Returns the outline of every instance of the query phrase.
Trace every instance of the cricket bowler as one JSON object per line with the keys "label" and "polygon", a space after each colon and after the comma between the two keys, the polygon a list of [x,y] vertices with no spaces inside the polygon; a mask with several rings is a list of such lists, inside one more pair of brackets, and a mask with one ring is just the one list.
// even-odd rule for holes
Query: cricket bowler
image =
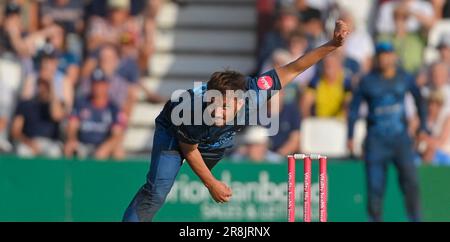
{"label": "cricket bowler", "polygon": [[[220,98],[211,98],[209,102],[205,102],[201,104],[202,111],[210,116],[212,120],[204,120],[200,123],[190,124],[180,123],[174,120],[174,112],[180,109],[181,103],[173,100],[168,101],[160,114],[156,119],[156,123],[150,167],[145,184],[139,190],[127,208],[123,218],[123,222],[150,222],[163,204],[174,183],[181,166],[185,160],[202,181],[212,197],[218,203],[225,203],[231,200],[232,192],[228,186],[215,178],[211,172],[212,168],[224,157],[225,150],[232,147],[236,132],[240,131],[245,125],[240,125],[233,122],[241,111],[248,111],[247,102],[242,98],[228,98],[227,92],[250,91],[258,93],[265,92],[269,93],[280,90],[287,85],[297,76],[343,45],[345,40],[349,33],[349,28],[345,22],[338,20],[336,23],[333,38],[325,44],[313,50],[289,64],[269,71],[256,78],[247,77],[237,72],[231,71],[217,72],[212,75],[209,81],[199,88],[191,89],[186,92],[193,105],[183,105],[195,107],[194,101],[212,91],[218,92],[224,97]],[[194,116],[194,108],[190,110],[183,109],[183,116]],[[273,95],[267,93],[265,100],[258,99],[256,103],[266,103]]]}

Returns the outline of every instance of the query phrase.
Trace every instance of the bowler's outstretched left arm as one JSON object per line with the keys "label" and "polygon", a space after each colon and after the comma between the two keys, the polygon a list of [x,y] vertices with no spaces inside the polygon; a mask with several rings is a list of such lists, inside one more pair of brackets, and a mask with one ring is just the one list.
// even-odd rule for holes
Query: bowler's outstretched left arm
{"label": "bowler's outstretched left arm", "polygon": [[318,62],[332,52],[343,45],[345,40],[349,33],[349,29],[346,23],[341,20],[337,20],[333,38],[333,39],[321,46],[307,53],[293,62],[287,65],[275,69],[280,80],[282,88],[284,87],[297,77],[300,74]]}

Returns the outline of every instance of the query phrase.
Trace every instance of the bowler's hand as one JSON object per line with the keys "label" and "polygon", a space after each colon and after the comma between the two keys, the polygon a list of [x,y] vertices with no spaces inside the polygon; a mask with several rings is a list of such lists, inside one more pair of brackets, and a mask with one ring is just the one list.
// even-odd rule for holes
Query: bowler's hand
{"label": "bowler's hand", "polygon": [[340,47],[344,45],[346,39],[350,32],[350,30],[347,24],[343,21],[341,20],[336,21],[336,23],[333,38],[332,42],[336,47]]}
{"label": "bowler's hand", "polygon": [[208,189],[213,199],[218,203],[224,203],[229,202],[232,196],[232,193],[231,188],[230,188],[225,184],[224,183],[219,181],[216,181],[211,184],[207,186]]}

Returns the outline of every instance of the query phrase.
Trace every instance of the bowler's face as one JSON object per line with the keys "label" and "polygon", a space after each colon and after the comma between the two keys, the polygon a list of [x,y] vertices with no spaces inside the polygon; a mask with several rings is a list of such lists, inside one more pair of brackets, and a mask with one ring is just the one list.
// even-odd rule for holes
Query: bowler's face
{"label": "bowler's face", "polygon": [[239,100],[236,98],[223,98],[223,100],[214,98],[212,98],[212,102],[210,103],[212,112],[211,111],[211,116],[213,120],[214,125],[220,127],[224,126],[228,123],[233,121],[236,116],[236,115],[242,107],[243,101]]}

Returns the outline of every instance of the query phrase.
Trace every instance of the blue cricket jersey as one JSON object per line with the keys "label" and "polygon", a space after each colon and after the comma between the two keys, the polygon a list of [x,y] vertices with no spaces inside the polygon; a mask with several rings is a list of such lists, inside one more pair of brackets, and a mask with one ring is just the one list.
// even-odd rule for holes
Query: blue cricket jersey
{"label": "blue cricket jersey", "polygon": [[[222,159],[227,148],[231,148],[234,144],[234,138],[237,132],[241,130],[247,124],[249,119],[248,115],[251,108],[248,101],[241,111],[245,110],[245,115],[246,122],[242,125],[235,120],[235,124],[221,127],[205,124],[203,118],[200,125],[187,124],[175,125],[172,121],[171,116],[173,109],[182,103],[182,98],[176,102],[171,100],[166,103],[161,113],[156,119],[156,125],[166,129],[179,141],[189,144],[197,144],[200,152],[204,160],[210,167]],[[277,91],[281,89],[281,84],[278,76],[275,70],[271,70],[258,77],[247,77],[244,91],[253,90],[257,93],[265,92],[265,100],[253,100],[258,104],[266,103],[272,96],[270,91]],[[201,87],[193,89],[187,90],[191,101],[191,107],[193,108],[195,102],[198,102],[198,99],[203,99],[207,90],[207,85],[205,82]],[[202,101],[202,113],[207,108],[207,103]],[[191,116],[193,120],[194,112],[191,108]],[[236,120],[241,115],[238,114]]]}
{"label": "blue cricket jersey", "polygon": [[396,75],[392,79],[388,80],[383,77],[381,73],[374,71],[363,77],[353,94],[353,98],[350,105],[348,129],[348,137],[352,139],[354,126],[358,118],[360,102],[366,101],[369,109],[367,120],[368,135],[375,135],[381,137],[392,137],[407,132],[408,126],[405,108],[405,95],[409,92],[413,95],[416,105],[421,124],[420,129],[426,131],[426,107],[419,89],[413,76],[398,68]]}

